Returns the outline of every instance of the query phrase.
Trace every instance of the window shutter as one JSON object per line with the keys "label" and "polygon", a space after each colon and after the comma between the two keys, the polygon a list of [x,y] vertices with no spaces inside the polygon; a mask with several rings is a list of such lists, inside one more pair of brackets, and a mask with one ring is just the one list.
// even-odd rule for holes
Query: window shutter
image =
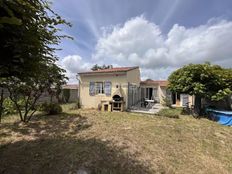
{"label": "window shutter", "polygon": [[112,86],[110,81],[105,81],[104,88],[106,96],[111,96],[111,86]]}
{"label": "window shutter", "polygon": [[89,94],[90,96],[94,96],[95,94],[95,83],[94,82],[90,82],[89,89]]}

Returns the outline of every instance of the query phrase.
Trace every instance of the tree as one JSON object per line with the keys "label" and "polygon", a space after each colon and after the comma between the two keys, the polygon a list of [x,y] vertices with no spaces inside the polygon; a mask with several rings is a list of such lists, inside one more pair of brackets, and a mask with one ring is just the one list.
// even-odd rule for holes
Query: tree
{"label": "tree", "polygon": [[25,79],[19,79],[15,77],[7,78],[5,81],[5,88],[9,91],[10,95],[10,99],[13,101],[20,116],[21,121],[26,122],[28,122],[31,118],[37,109],[37,102],[40,97],[43,93],[52,89],[55,89],[66,83],[65,81],[66,79],[64,75],[63,76],[64,70],[60,69],[57,65],[53,64],[49,66],[41,64],[36,71],[40,71],[39,72],[29,78],[26,77]]}
{"label": "tree", "polygon": [[105,69],[109,69],[114,67],[111,65],[105,65],[105,64],[101,66],[97,64],[96,64],[90,69],[93,71]]}
{"label": "tree", "polygon": [[196,111],[200,111],[201,101],[200,103],[202,97],[203,98],[213,101],[219,101],[224,99],[230,95],[232,94],[232,69],[226,69],[221,67],[217,65],[211,65],[210,63],[207,63],[203,64],[190,64],[183,67],[175,71],[170,75],[168,79],[169,81],[169,89],[173,92],[181,93],[185,93],[191,95],[195,95],[195,109]]}
{"label": "tree", "polygon": [[[0,87],[8,89],[10,93],[10,97],[17,107],[20,117],[22,121],[29,121],[35,110],[34,105],[35,107],[36,102],[42,93],[47,90],[49,91],[52,86],[56,87],[56,91],[60,91],[61,85],[65,82],[64,70],[57,66],[55,63],[58,59],[55,54],[56,49],[55,46],[59,44],[60,40],[65,37],[71,38],[69,36],[61,35],[59,33],[58,25],[65,25],[72,26],[49,8],[49,3],[45,0],[17,0],[13,1],[7,0],[0,0],[0,54],[1,58],[0,65]],[[25,100],[19,104],[21,97]],[[31,115],[28,116],[29,112]]]}
{"label": "tree", "polygon": [[63,24],[70,26],[70,24],[68,23],[50,9],[48,2],[45,0],[16,0],[12,1],[8,0],[0,0],[0,53],[1,57],[0,66],[0,77],[6,77],[15,76],[19,77],[29,75],[34,68],[33,66],[39,62],[48,63],[58,58],[54,54],[55,48],[51,45],[57,45],[62,37],[67,37],[56,33],[60,31],[57,27],[58,25]]}

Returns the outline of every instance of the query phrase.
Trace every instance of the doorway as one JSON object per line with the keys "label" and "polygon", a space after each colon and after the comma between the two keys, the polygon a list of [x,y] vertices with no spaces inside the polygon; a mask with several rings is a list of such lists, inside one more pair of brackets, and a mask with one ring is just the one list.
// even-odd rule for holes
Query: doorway
{"label": "doorway", "polygon": [[146,88],[146,93],[145,98],[149,100],[153,100],[153,88]]}

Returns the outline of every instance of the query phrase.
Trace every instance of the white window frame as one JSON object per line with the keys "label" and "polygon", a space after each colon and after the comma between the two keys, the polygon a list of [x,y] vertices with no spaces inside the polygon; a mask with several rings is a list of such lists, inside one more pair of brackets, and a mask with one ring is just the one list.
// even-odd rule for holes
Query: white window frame
{"label": "white window frame", "polygon": [[[95,92],[96,96],[98,94],[105,94],[104,87],[104,82],[95,82]],[[101,84],[101,85],[100,86],[100,84]]]}

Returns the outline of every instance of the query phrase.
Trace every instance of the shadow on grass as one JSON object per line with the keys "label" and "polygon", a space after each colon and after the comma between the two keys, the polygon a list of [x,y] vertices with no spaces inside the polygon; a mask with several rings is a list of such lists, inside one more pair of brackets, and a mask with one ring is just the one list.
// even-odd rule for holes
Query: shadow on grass
{"label": "shadow on grass", "polygon": [[27,173],[77,173],[77,171],[81,169],[85,171],[89,174],[100,173],[124,173],[134,173],[132,174],[141,173],[154,173],[149,170],[148,166],[134,159],[132,155],[124,151],[118,147],[113,147],[109,142],[96,139],[93,138],[84,140],[85,139],[77,139],[58,137],[56,138],[50,138],[40,139],[32,141],[21,141],[10,144],[7,144],[3,146],[0,146],[0,173],[12,174]]}
{"label": "shadow on grass", "polygon": [[0,173],[13,174],[19,174],[36,173],[40,174],[45,173],[65,173],[69,174],[74,173],[76,174],[79,169],[86,171],[88,174],[101,173],[146,173],[152,173],[149,168],[146,162],[142,163],[134,158],[135,156],[125,151],[123,147],[118,147],[111,144],[113,143],[104,140],[93,138],[83,138],[75,135],[91,127],[92,125],[87,118],[77,114],[72,114],[62,113],[64,114],[49,116],[42,116],[42,115],[34,117],[27,125],[20,122],[10,123],[5,123],[1,125],[0,136],[12,139],[10,143],[0,145]]}
{"label": "shadow on grass", "polygon": [[28,123],[23,123],[19,121],[12,123],[5,123],[0,125],[2,130],[3,129],[9,130],[8,131],[1,134],[0,132],[0,136],[9,136],[13,134],[11,133],[18,133],[22,135],[27,135],[35,137],[33,138],[42,137],[52,136],[69,135],[73,135],[79,132],[80,131],[88,128],[91,127],[91,123],[88,122],[87,118],[82,116],[78,114],[74,114],[62,113],[63,114],[55,115],[38,115],[34,116],[32,120]]}

